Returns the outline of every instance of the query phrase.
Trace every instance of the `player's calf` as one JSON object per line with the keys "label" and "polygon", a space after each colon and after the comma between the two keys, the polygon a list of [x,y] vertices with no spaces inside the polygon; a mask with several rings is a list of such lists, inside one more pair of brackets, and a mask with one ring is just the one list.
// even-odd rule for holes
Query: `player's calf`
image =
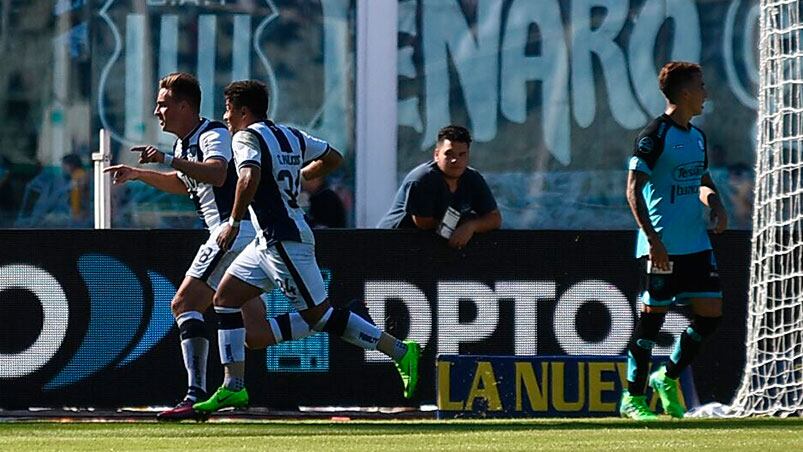
{"label": "player's calf", "polygon": [[642,312],[632,337],[628,345],[628,388],[629,394],[636,396],[643,395],[646,387],[648,368],[652,354],[652,350],[655,345],[666,315],[666,312]]}
{"label": "player's calf", "polygon": [[292,312],[278,315],[268,319],[263,318],[259,319],[250,319],[244,312],[243,319],[244,317],[246,332],[246,347],[252,350],[260,350],[286,341],[299,340],[310,336],[315,333],[297,312]]}
{"label": "player's calf", "polygon": [[[312,324],[315,331],[323,331],[341,338],[347,342],[367,350],[378,350],[393,359],[400,374],[403,384],[405,397],[411,398],[417,386],[418,376],[418,363],[420,359],[420,346],[412,341],[402,341],[382,331],[378,327],[347,309],[329,307],[326,301],[326,310],[318,315],[303,317]],[[315,314],[322,310],[318,309]]]}
{"label": "player's calf", "polygon": [[721,317],[706,317],[695,315],[691,324],[683,332],[678,339],[669,361],[666,366],[666,376],[672,379],[677,379],[684,369],[691,363],[698,353],[704,339],[714,333],[721,321]]}

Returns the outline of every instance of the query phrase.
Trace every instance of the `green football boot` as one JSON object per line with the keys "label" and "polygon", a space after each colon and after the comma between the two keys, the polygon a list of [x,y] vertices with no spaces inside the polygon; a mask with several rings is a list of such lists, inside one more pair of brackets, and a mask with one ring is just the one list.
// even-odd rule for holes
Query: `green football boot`
{"label": "green football boot", "polygon": [[679,380],[670,378],[666,374],[666,369],[664,365],[660,369],[652,373],[649,378],[649,385],[657,392],[660,397],[664,412],[675,418],[683,418],[686,411],[686,407],[679,397]]}
{"label": "green football boot", "polygon": [[657,420],[658,416],[650,410],[644,395],[638,396],[632,396],[626,389],[622,394],[619,411],[622,417],[633,419],[639,421],[648,421]]}
{"label": "green football boot", "polygon": [[417,342],[405,339],[404,343],[407,347],[407,351],[403,357],[399,361],[395,363],[398,371],[400,373],[404,388],[404,397],[409,399],[413,397],[417,387],[419,375],[418,370],[421,353],[421,347]]}
{"label": "green football boot", "polygon": [[194,404],[193,409],[202,413],[211,413],[228,407],[239,408],[247,407],[249,403],[249,397],[246,389],[244,388],[238,391],[232,391],[222,386],[206,401]]}

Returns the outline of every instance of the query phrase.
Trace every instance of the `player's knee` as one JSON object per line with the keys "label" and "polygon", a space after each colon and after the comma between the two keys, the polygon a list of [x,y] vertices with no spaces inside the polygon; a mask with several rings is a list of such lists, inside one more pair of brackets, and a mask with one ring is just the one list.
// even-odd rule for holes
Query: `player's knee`
{"label": "player's knee", "polygon": [[212,292],[199,281],[191,280],[191,283],[184,282],[178,289],[171,302],[171,311],[176,318],[181,314],[192,311],[204,312],[208,308],[212,301]]}
{"label": "player's knee", "polygon": [[691,331],[686,330],[692,338],[700,341],[706,337],[709,336],[715,332],[721,322],[722,316],[712,317],[704,317],[696,314],[689,328]]}
{"label": "player's knee", "polygon": [[215,306],[226,307],[231,305],[230,300],[232,299],[227,292],[220,290],[213,295],[213,305]]}
{"label": "player's knee", "polygon": [[179,290],[174,297],[171,302],[171,310],[173,314],[174,318],[176,318],[183,313],[189,311],[190,309],[187,302],[186,303],[186,298],[183,293]]}
{"label": "player's knee", "polygon": [[646,311],[642,312],[636,327],[634,337],[637,338],[645,338],[653,341],[657,340],[658,335],[666,317],[666,311]]}

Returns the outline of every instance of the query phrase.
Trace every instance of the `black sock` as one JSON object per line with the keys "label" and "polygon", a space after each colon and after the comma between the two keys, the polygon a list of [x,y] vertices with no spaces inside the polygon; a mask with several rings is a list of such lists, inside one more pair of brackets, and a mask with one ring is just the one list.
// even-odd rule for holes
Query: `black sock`
{"label": "black sock", "polygon": [[649,364],[653,347],[654,347],[661,328],[663,324],[666,313],[642,312],[632,337],[628,345],[628,392],[632,395],[639,396],[644,395]]}
{"label": "black sock", "polygon": [[695,316],[691,324],[681,335],[676,343],[675,347],[669,361],[666,366],[666,375],[670,378],[677,379],[681,373],[693,360],[696,356],[704,339],[715,331],[722,317],[707,317]]}

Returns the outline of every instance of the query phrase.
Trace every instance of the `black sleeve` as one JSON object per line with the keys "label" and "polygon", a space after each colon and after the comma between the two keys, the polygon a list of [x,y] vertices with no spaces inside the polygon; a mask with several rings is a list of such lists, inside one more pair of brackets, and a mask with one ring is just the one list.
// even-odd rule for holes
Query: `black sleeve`
{"label": "black sleeve", "polygon": [[488,184],[480,173],[476,171],[472,191],[472,209],[480,216],[484,215],[492,211],[497,209],[497,204]]}
{"label": "black sleeve", "polygon": [[665,132],[666,134],[667,125],[658,119],[656,119],[640,132],[634,143],[633,155],[646,163],[650,170],[654,169],[655,165],[663,150]]}
{"label": "black sleeve", "polygon": [[407,192],[407,199],[405,205],[405,211],[412,215],[420,217],[435,217],[434,206],[434,196],[432,190],[430,190],[426,179],[422,178],[411,182]]}

